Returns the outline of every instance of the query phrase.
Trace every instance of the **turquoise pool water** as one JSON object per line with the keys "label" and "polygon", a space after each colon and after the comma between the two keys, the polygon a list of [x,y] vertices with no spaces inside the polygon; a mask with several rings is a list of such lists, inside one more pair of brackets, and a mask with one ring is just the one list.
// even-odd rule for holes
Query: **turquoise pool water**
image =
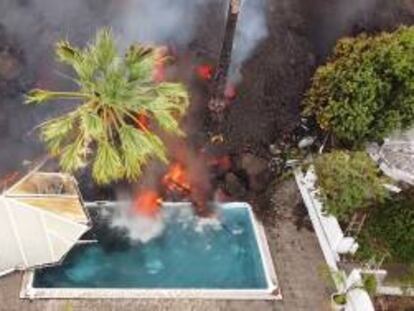
{"label": "turquoise pool water", "polygon": [[194,288],[203,289],[262,289],[267,288],[265,273],[248,208],[240,208],[226,208],[219,211],[221,226],[204,226],[202,231],[198,229],[196,219],[171,208],[166,219],[166,228],[162,235],[145,244],[132,244],[126,247],[109,251],[97,243],[93,244],[78,245],[68,254],[62,264],[58,266],[37,269],[34,278],[33,287],[38,288],[155,288],[178,289]]}

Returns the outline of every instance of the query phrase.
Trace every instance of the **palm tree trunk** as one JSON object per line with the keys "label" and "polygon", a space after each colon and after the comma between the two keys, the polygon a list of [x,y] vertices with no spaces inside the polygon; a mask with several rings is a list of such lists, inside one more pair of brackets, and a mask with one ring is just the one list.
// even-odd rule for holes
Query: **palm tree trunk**
{"label": "palm tree trunk", "polygon": [[240,7],[240,2],[243,0],[229,0],[229,4],[224,37],[216,72],[212,84],[210,95],[210,100],[208,105],[211,112],[211,118],[213,122],[213,127],[216,133],[220,133],[224,117],[224,112],[226,105],[226,100],[224,94],[226,88],[228,75],[230,66],[233,46],[237,25]]}
{"label": "palm tree trunk", "polygon": [[224,37],[220,55],[216,73],[214,79],[216,90],[216,96],[223,96],[225,89],[227,81],[228,73],[230,67],[231,61],[232,51],[236,30],[239,13],[240,4],[240,0],[230,0],[228,9],[226,25]]}

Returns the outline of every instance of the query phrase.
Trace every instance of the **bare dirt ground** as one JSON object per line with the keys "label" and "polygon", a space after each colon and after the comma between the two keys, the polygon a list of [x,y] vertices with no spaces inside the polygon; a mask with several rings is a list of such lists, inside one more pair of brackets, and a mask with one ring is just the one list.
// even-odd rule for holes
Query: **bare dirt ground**
{"label": "bare dirt ground", "polygon": [[376,310],[381,311],[413,311],[414,309],[414,298],[410,297],[412,298],[407,297],[403,298],[387,296],[388,297],[378,297],[375,301],[375,306]]}

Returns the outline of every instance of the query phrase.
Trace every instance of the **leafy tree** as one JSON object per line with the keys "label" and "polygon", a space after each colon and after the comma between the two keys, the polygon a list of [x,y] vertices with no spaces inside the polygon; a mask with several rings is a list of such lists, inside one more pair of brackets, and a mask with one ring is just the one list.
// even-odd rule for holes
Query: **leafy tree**
{"label": "leafy tree", "polygon": [[370,36],[363,34],[355,38],[346,38],[339,41],[327,64],[319,68],[313,78],[311,87],[304,98],[304,116],[315,116],[321,129],[330,131],[344,142],[357,146],[369,140],[380,140],[396,129],[404,129],[414,124],[414,27],[401,27],[393,33],[382,33],[375,36]]}
{"label": "leafy tree", "polygon": [[395,262],[406,263],[414,263],[414,189],[412,188],[386,200],[381,204],[372,210],[362,233],[360,241],[362,254],[368,256],[379,255],[377,256],[390,255],[390,259]]}
{"label": "leafy tree", "polygon": [[314,161],[315,171],[317,176],[321,199],[324,204],[326,212],[335,216],[341,220],[348,221],[355,211],[367,208],[377,202],[382,202],[386,197],[388,192],[382,184],[387,180],[381,176],[379,170],[375,164],[365,152],[358,152],[350,153],[342,151],[336,151],[321,155]]}
{"label": "leafy tree", "polygon": [[63,92],[35,89],[27,95],[27,103],[42,103],[57,99],[75,100],[80,103],[74,110],[59,117],[47,121],[40,125],[41,135],[52,155],[58,157],[61,167],[66,171],[75,171],[91,162],[92,174],[95,181],[102,184],[121,179],[136,180],[140,175],[143,167],[151,157],[167,162],[165,145],[149,125],[156,124],[161,130],[178,135],[184,135],[179,127],[178,118],[184,114],[188,105],[188,95],[182,84],[154,81],[154,69],[165,59],[156,48],[138,45],[132,45],[123,57],[119,56],[114,37],[110,30],[105,29],[98,32],[94,41],[85,48],[75,48],[66,41],[59,41],[56,46],[56,51],[59,61],[72,67],[77,76],[74,80],[78,89],[75,91]]}

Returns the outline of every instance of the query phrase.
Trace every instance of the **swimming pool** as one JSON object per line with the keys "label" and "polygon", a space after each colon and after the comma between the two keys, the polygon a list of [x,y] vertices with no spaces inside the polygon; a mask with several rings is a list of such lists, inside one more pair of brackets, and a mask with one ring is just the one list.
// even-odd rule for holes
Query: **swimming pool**
{"label": "swimming pool", "polygon": [[198,219],[192,214],[190,205],[183,203],[167,203],[164,208],[165,229],[161,235],[144,244],[133,243],[125,247],[108,250],[99,243],[77,245],[67,255],[60,266],[40,268],[26,274],[21,296],[32,298],[112,298],[116,297],[135,298],[161,298],[166,297],[242,299],[273,299],[280,298],[275,274],[263,228],[256,220],[249,205],[245,203],[231,203],[221,205],[217,211],[219,222],[201,226]]}

